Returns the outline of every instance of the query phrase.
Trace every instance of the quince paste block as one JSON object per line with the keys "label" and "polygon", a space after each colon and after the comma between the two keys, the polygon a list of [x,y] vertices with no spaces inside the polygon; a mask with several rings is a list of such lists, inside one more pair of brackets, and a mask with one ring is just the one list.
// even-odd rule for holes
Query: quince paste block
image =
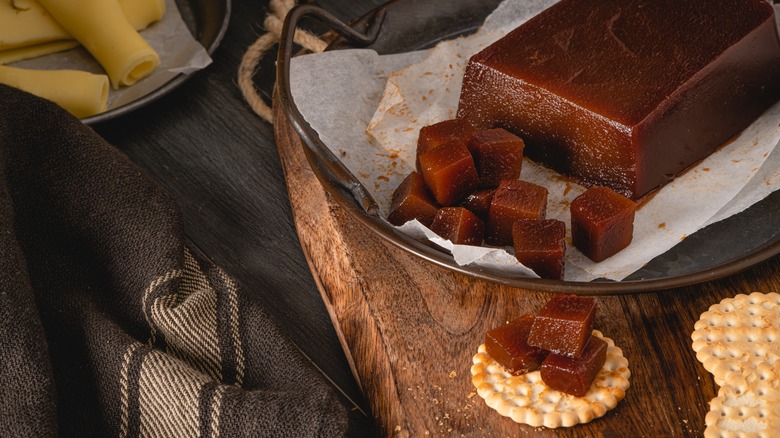
{"label": "quince paste block", "polygon": [[678,173],[704,157],[748,125],[780,97],[780,48],[772,5],[763,0],[562,0],[472,57],[467,65],[457,115],[479,129],[503,127],[524,139],[526,156],[586,184],[607,186],[635,200],[671,180]]}

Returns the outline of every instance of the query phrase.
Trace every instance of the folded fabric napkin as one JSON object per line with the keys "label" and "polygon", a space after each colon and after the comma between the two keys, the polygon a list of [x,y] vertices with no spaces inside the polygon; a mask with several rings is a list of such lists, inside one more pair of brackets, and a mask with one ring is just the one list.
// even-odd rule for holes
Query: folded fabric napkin
{"label": "folded fabric napkin", "polygon": [[221,269],[194,256],[184,245],[180,214],[172,198],[101,137],[55,105],[0,84],[0,340],[0,436],[281,436],[290,437],[343,435],[347,428],[347,413],[331,387],[242,288]]}

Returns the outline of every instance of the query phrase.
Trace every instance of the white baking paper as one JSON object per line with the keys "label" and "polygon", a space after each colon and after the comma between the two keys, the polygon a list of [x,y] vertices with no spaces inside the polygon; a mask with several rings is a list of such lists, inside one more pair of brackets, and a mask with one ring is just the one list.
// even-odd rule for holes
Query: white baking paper
{"label": "white baking paper", "polygon": [[[109,110],[125,105],[154,91],[180,74],[193,72],[204,68],[211,63],[211,59],[205,49],[193,37],[182,18],[175,0],[166,0],[166,12],[160,21],[152,24],[140,33],[160,57],[161,64],[151,75],[131,86],[121,87],[117,90],[110,88],[107,106]],[[85,49],[79,47],[71,50],[13,63],[14,67],[37,69],[74,69],[103,74],[104,70]]]}
{"label": "white baking paper", "polygon": [[[369,50],[334,51],[295,58],[291,65],[291,86],[296,103],[307,121],[372,195],[386,215],[392,193],[405,176],[414,169],[416,142],[420,127],[455,116],[463,73],[469,57],[552,4],[555,0],[506,0],[486,21],[484,26],[474,35],[446,41],[427,51],[385,56],[380,56]],[[565,279],[571,281],[590,281],[597,278],[623,279],[704,226],[738,213],[780,187],[780,153],[772,153],[780,138],[780,106],[779,102],[731,142],[663,188],[637,211],[632,245],[601,263],[591,262],[568,242]],[[452,253],[456,262],[462,265],[499,266],[511,275],[536,277],[513,257],[510,249],[454,245],[439,237],[414,220],[400,229],[415,238],[428,239]],[[568,205],[584,189],[548,169],[525,159],[521,179],[545,186],[549,191],[547,217],[570,223]]]}

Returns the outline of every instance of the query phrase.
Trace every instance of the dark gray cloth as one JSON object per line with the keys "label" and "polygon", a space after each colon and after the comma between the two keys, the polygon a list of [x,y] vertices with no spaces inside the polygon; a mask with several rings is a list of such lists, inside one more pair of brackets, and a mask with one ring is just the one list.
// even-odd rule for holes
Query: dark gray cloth
{"label": "dark gray cloth", "polygon": [[51,103],[0,85],[0,368],[0,436],[280,436],[289,437],[345,435],[348,414],[331,387],[242,288],[221,269],[192,255],[184,243],[180,214],[173,200],[124,156],[87,127]]}

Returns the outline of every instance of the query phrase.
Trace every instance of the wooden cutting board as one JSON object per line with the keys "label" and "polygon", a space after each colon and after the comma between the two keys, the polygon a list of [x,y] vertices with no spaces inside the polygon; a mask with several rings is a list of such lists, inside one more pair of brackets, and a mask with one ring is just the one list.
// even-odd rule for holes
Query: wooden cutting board
{"label": "wooden cutting board", "polygon": [[594,326],[613,339],[629,360],[631,385],[624,400],[602,418],[578,427],[552,430],[519,425],[488,408],[472,387],[470,372],[472,358],[488,330],[528,311],[538,311],[552,295],[483,282],[428,263],[387,243],[337,205],[324,190],[307,163],[300,140],[278,106],[274,104],[275,134],[297,229],[304,252],[359,385],[384,436],[569,436],[573,437],[670,436],[701,436],[709,402],[717,393],[717,386],[695,357],[690,338],[695,320],[712,304],[742,292],[780,290],[780,258],[776,258],[731,278],[670,291],[598,298],[600,309]]}

